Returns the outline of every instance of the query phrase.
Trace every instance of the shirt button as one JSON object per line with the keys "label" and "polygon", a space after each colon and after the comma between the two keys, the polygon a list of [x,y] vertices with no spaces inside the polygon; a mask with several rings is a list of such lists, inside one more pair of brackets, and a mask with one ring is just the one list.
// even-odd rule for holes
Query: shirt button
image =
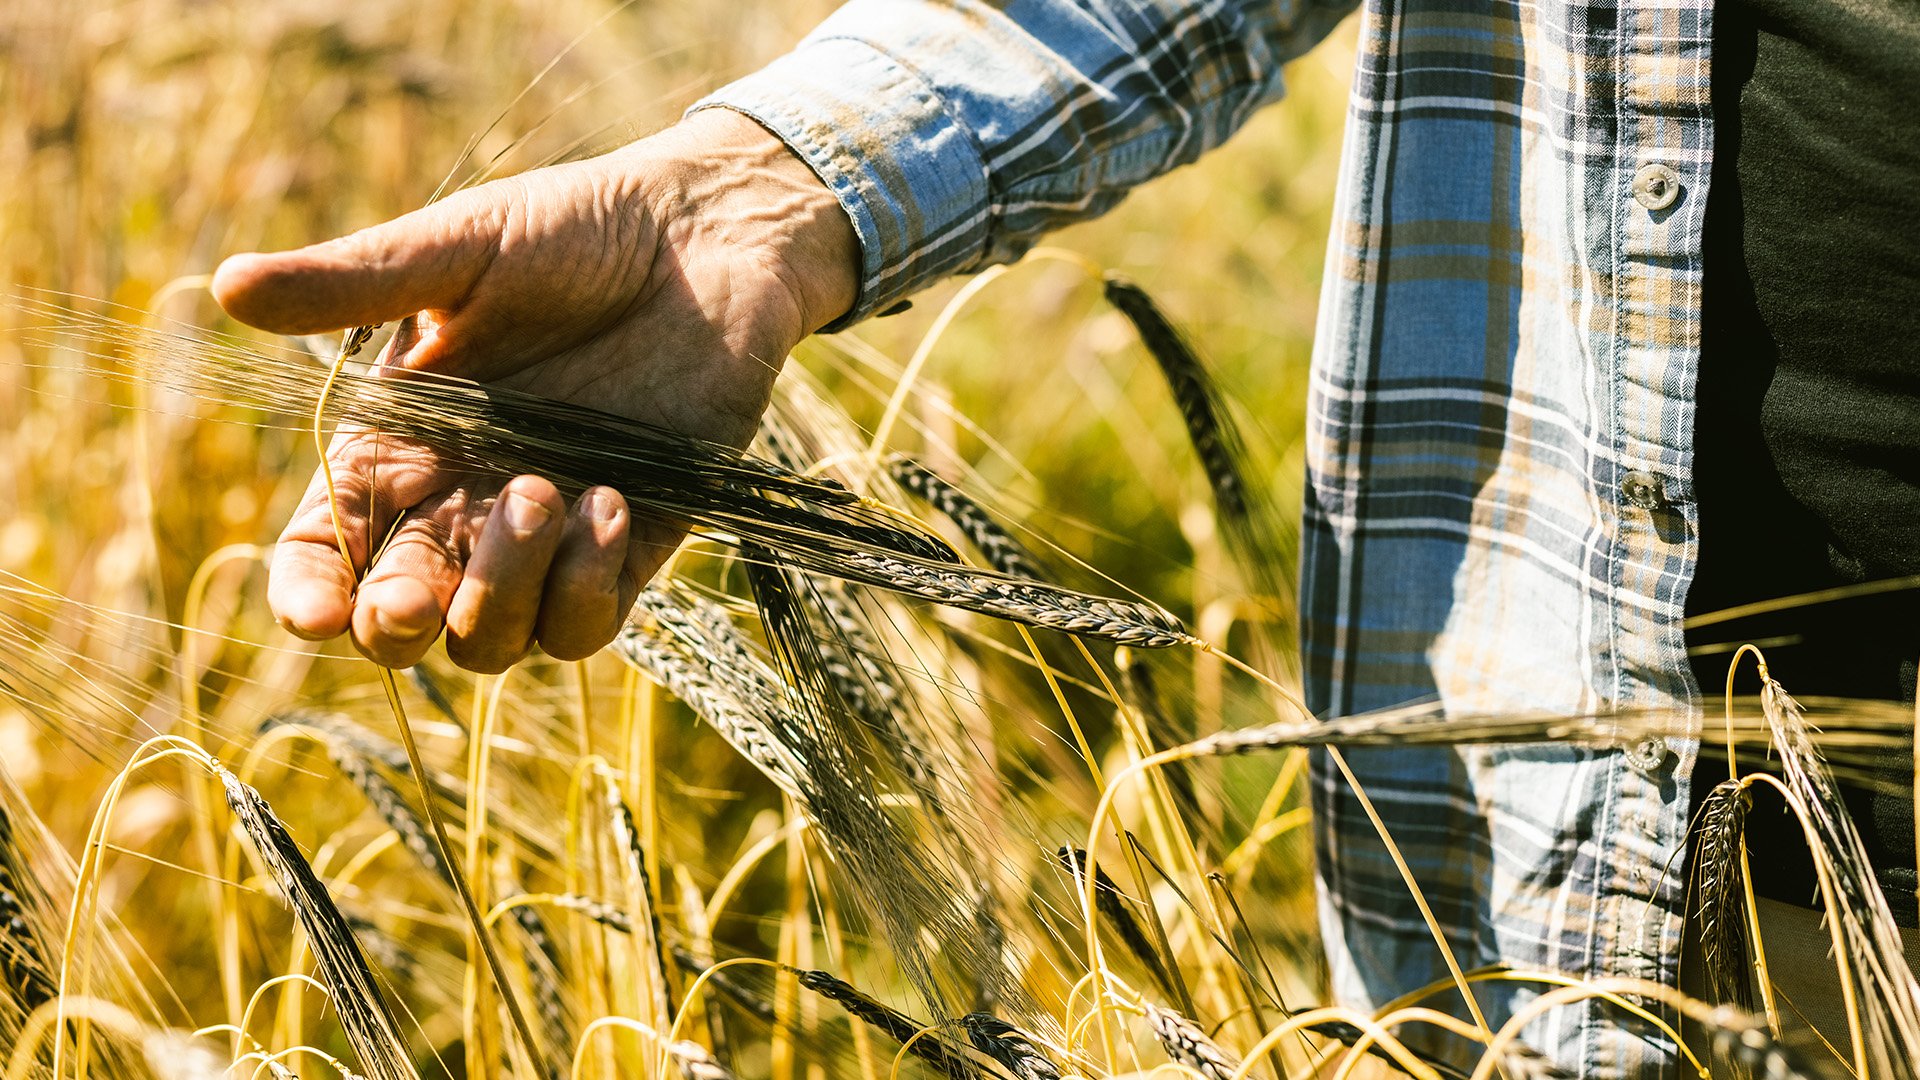
{"label": "shirt button", "polygon": [[1640,167],[1635,174],[1632,183],[1633,198],[1642,206],[1651,211],[1663,210],[1672,205],[1680,194],[1680,178],[1673,169],[1661,163],[1649,163]]}
{"label": "shirt button", "polygon": [[1636,471],[1626,474],[1621,483],[1621,495],[1628,504],[1638,508],[1651,511],[1663,508],[1667,502],[1660,479],[1649,473]]}
{"label": "shirt button", "polygon": [[1625,749],[1625,756],[1629,766],[1642,773],[1650,773],[1660,768],[1666,761],[1668,754],[1668,747],[1665,740],[1657,736],[1651,736]]}

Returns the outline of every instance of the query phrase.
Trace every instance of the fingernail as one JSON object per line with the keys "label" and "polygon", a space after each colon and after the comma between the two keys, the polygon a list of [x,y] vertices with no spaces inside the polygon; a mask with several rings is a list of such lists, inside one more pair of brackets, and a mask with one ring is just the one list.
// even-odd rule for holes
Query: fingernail
{"label": "fingernail", "polygon": [[600,522],[612,521],[617,515],[619,508],[615,499],[606,489],[596,488],[587,492],[582,501],[582,509],[589,519]]}
{"label": "fingernail", "polygon": [[516,531],[523,534],[534,532],[543,527],[551,518],[551,512],[539,502],[509,490],[503,499],[508,524]]}

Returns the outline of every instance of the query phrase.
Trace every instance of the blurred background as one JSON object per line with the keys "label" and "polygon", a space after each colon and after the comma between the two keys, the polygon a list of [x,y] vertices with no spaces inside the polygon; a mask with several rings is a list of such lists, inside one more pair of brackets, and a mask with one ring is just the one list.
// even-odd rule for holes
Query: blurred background
{"label": "blurred background", "polygon": [[[466,184],[613,147],[670,123],[690,101],[781,53],[834,5],[817,1],[606,4],[597,0],[0,0],[0,291],[50,290],[151,312],[129,317],[243,334],[206,296],[206,277],[225,254],[305,245],[420,207],[447,178]],[[336,642],[314,658],[278,633],[264,613],[263,573],[242,546],[270,544],[315,464],[308,434],[221,423],[219,410],[99,384],[14,332],[24,315],[0,303],[0,571],[65,597],[70,608],[0,598],[10,618],[114,669],[134,711],[178,709],[168,692],[188,619],[231,635],[190,656],[209,695],[227,693],[218,671],[245,671],[245,686],[289,700],[372,701],[367,668]],[[937,344],[928,384],[978,427],[948,424],[949,449],[1027,523],[1100,572],[1192,620],[1212,545],[1205,486],[1159,372],[1083,272],[1052,261],[1018,267],[985,289]],[[1203,162],[1149,185],[1104,219],[1067,230],[1053,241],[1140,281],[1190,334],[1263,435],[1275,500],[1297,511],[1304,387],[1353,42],[1350,26],[1287,71],[1289,95]],[[196,1016],[216,1013],[204,927],[201,893],[161,861],[124,858],[105,881],[110,904],[140,903],[130,929]],[[0,695],[0,762],[67,848],[77,848],[115,761],[83,754]],[[713,794],[753,784],[738,760],[690,745],[663,749],[662,768],[679,779],[662,841],[675,860],[743,844],[766,801]],[[958,283],[919,298],[911,311],[802,348],[797,358],[860,423],[874,422],[889,387],[849,376],[848,356],[866,349],[904,361]],[[149,853],[178,842],[188,805],[172,780],[159,776],[131,788],[112,842]],[[305,842],[316,846],[349,811],[295,776],[274,797]],[[1304,905],[1306,881],[1296,874],[1286,902]],[[1256,803],[1274,774],[1271,762],[1250,789]],[[1093,790],[1060,796],[1084,814]]]}

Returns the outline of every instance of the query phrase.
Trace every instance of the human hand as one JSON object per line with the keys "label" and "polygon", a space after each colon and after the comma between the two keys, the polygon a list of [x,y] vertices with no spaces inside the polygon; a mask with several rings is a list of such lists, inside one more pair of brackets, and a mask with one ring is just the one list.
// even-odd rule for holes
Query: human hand
{"label": "human hand", "polygon": [[[381,358],[384,364],[475,379],[593,407],[743,449],[752,437],[786,353],[802,338],[851,308],[857,287],[858,246],[850,223],[829,189],[776,138],[743,115],[712,108],[613,153],[478,186],[380,226],[293,252],[234,255],[218,268],[211,288],[220,304],[239,321],[285,334],[306,334],[407,319]],[[481,478],[441,461],[430,447],[389,436],[346,431],[327,450],[352,570],[341,559],[323,477],[318,472],[273,552],[268,601],[283,627],[304,638],[326,639],[348,631],[363,654],[386,666],[416,663],[445,628],[449,657],[471,671],[502,672],[537,644],[559,660],[583,659],[613,639],[637,594],[685,533],[669,522],[632,517],[617,491],[596,486],[569,507],[551,482],[536,476]]]}

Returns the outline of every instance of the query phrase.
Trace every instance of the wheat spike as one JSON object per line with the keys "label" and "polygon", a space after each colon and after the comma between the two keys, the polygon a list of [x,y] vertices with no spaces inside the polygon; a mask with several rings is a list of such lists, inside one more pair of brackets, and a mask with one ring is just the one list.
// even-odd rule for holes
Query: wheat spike
{"label": "wheat spike", "polygon": [[865,910],[884,929],[901,968],[936,1012],[951,1012],[947,985],[935,977],[926,943],[930,934],[943,943],[942,956],[974,983],[1005,978],[997,956],[985,956],[973,913],[959,914],[951,898],[969,894],[969,884],[947,866],[948,854],[920,842],[919,832],[884,807],[873,762],[862,750],[868,731],[835,694],[791,572],[774,565],[771,553],[758,551],[745,564],[777,668],[750,649],[726,615],[711,604],[657,589],[646,591],[616,649],[653,674],[772,779],[820,831],[834,860],[860,886],[854,892]]}
{"label": "wheat spike", "polygon": [[1575,1074],[1555,1063],[1538,1051],[1522,1043],[1515,1042],[1509,1044],[1501,1055],[1501,1071],[1511,1080],[1574,1080]]}
{"label": "wheat spike", "polygon": [[[1121,675],[1121,688],[1129,704],[1139,711],[1158,749],[1191,741],[1196,733],[1189,714],[1182,714],[1178,720],[1164,708],[1150,665],[1145,659],[1126,650],[1117,650],[1116,664]],[[1207,821],[1195,789],[1194,769],[1186,762],[1175,762],[1160,770],[1183,818],[1197,826]]]}
{"label": "wheat spike", "polygon": [[382,994],[378,982],[348,924],[331,897],[273,811],[259,793],[222,767],[215,771],[224,788],[228,804],[307,934],[321,979],[327,984],[343,1032],[364,1066],[379,1080],[418,1080],[399,1028]]}
{"label": "wheat spike", "polygon": [[823,667],[835,693],[886,751],[890,760],[933,813],[945,814],[932,753],[899,712],[908,695],[889,665],[879,658],[884,654],[859,613],[859,606],[843,583],[828,581],[812,582],[809,597],[820,617],[822,632],[817,635]]}
{"label": "wheat spike", "polygon": [[1177,1012],[1146,1001],[1143,1005],[1150,1028],[1171,1062],[1189,1067],[1208,1080],[1231,1080],[1239,1066],[1238,1062],[1210,1039],[1196,1023]]}
{"label": "wheat spike", "polygon": [[[784,699],[785,691],[757,658],[752,658],[718,607],[692,598],[683,599],[656,587],[642,590],[633,618],[612,645],[616,652],[660,682],[673,695],[683,701],[786,794],[804,803],[801,779],[808,769],[799,756],[776,734],[777,726],[768,710]],[[725,632],[716,631],[715,614],[729,627]]]}
{"label": "wheat spike", "polygon": [[552,898],[551,903],[555,906],[580,915],[598,924],[620,933],[632,933],[632,918],[616,906],[600,900],[575,894],[560,894]]}
{"label": "wheat spike", "polygon": [[[1160,954],[1139,922],[1124,896],[1104,870],[1095,867],[1095,900],[1097,913],[1166,994],[1176,994],[1174,981]],[[1063,846],[1056,853],[1056,857],[1074,877],[1076,896],[1081,891],[1086,863],[1086,853],[1079,849]]]}
{"label": "wheat spike", "polygon": [[[1509,1045],[1501,1065],[1510,1080],[1559,1080],[1552,1065],[1530,1048],[1518,1042]],[[1312,1034],[1332,1039],[1351,1047],[1359,1044],[1365,1034],[1359,1027],[1343,1021],[1331,1020],[1309,1025],[1304,1030]],[[1470,1080],[1470,1074],[1411,1047],[1402,1047],[1444,1080]],[[1376,1041],[1367,1045],[1366,1054],[1379,1063],[1403,1075],[1409,1074],[1407,1067]]]}
{"label": "wheat spike", "polygon": [[457,724],[462,723],[462,719],[455,708],[451,698],[439,679],[423,665],[417,664],[404,671],[410,682],[442,717]]}
{"label": "wheat spike", "polygon": [[[528,981],[531,998],[539,1019],[538,1033],[545,1041],[546,1058],[544,1064],[548,1080],[559,1080],[568,1070],[563,1064],[574,1044],[574,1028],[564,989],[562,954],[540,909],[530,904],[517,904],[508,909],[508,916],[520,930],[525,941],[522,947],[523,971]],[[498,896],[518,895],[522,888],[502,868],[496,886]]]}
{"label": "wheat spike", "polygon": [[866,995],[850,984],[826,972],[817,970],[802,970],[795,973],[801,986],[841,1006],[847,1013],[902,1044],[910,1044],[909,1052],[955,1080],[970,1080],[974,1073],[964,1060],[945,1048],[937,1038],[931,1035],[915,1038],[927,1025]]}
{"label": "wheat spike", "polygon": [[[416,371],[401,380],[342,370],[332,380],[325,419],[424,443],[449,462],[491,475],[543,474],[571,496],[597,483],[617,488],[637,512],[686,523],[714,540],[772,552],[793,567],[1000,617],[1144,647],[1162,647],[1191,642],[1170,614],[1146,604],[1092,596],[1033,582],[966,566],[944,541],[829,479],[802,475],[778,464],[656,426],[519,391]],[[116,346],[146,363],[139,377],[200,399],[306,418],[329,376],[307,361],[248,348],[219,336],[162,331],[22,297],[17,307],[46,321],[29,330],[35,343],[99,360],[98,373],[113,380],[132,378],[111,362]]]}
{"label": "wheat spike", "polygon": [[380,818],[398,835],[409,854],[426,869],[448,885],[452,882],[451,872],[443,863],[424,821],[403,794],[374,768],[372,764],[347,742],[328,740],[329,758],[335,766],[359,791]]}
{"label": "wheat spike", "polygon": [[1778,683],[1767,677],[1762,683],[1762,700],[1784,779],[1809,816],[1814,835],[1811,851],[1836,886],[1826,917],[1837,920],[1848,955],[1848,971],[1860,1007],[1872,1075],[1913,1080],[1920,1060],[1920,980],[1907,964],[1894,916],[1873,874],[1863,842],[1814,746],[1801,706]]}
{"label": "wheat spike", "polygon": [[1134,326],[1144,346],[1159,365],[1187,427],[1190,439],[1211,487],[1218,508],[1224,516],[1243,517],[1248,513],[1247,485],[1237,459],[1235,437],[1212,380],[1197,355],[1143,288],[1123,277],[1109,273],[1104,283],[1105,296]]}
{"label": "wheat spike", "polygon": [[738,981],[726,970],[710,971],[712,965],[701,961],[696,955],[683,946],[675,945],[671,950],[674,961],[684,972],[696,978],[705,976],[709,985],[752,1017],[764,1024],[776,1023],[776,1011],[772,1002],[762,995],[756,994]]}
{"label": "wheat spike", "polygon": [[263,733],[282,726],[295,726],[321,733],[331,743],[337,743],[403,777],[411,777],[411,765],[402,747],[359,726],[342,714],[312,709],[294,708],[272,712],[258,724],[258,730]]}
{"label": "wheat spike", "polygon": [[1751,806],[1750,792],[1739,780],[1729,779],[1716,786],[1704,801],[1700,815],[1697,876],[1699,933],[1702,958],[1717,1004],[1730,1004],[1750,1013],[1754,1007],[1750,965],[1749,925],[1743,910],[1740,857],[1746,815]]}
{"label": "wheat spike", "polygon": [[649,939],[645,944],[655,998],[654,1005],[658,1016],[673,1016],[674,1010],[663,951],[663,931],[658,911],[653,902],[652,884],[638,826],[614,783],[604,784],[615,844],[621,855],[622,869],[628,880],[630,892],[647,908]]}
{"label": "wheat spike", "polygon": [[889,476],[904,490],[918,498],[952,522],[994,570],[1011,577],[1039,580],[1043,577],[1033,556],[975,500],[928,468],[903,455],[894,455],[886,461]]}
{"label": "wheat spike", "polygon": [[734,1074],[718,1060],[703,1045],[687,1040],[681,1040],[668,1045],[668,1052],[685,1080],[734,1080]]}
{"label": "wheat spike", "polygon": [[877,657],[883,654],[860,616],[857,603],[842,584],[823,582],[816,587],[814,596],[828,632],[821,635],[822,651],[829,651],[825,661],[837,691],[849,707],[878,726],[891,719],[905,695],[888,665]]}
{"label": "wheat spike", "polygon": [[1249,480],[1259,475],[1226,394],[1206,364],[1148,294],[1136,284],[1111,273],[1105,278],[1105,298],[1132,323],[1142,342],[1159,367],[1185,423],[1190,442],[1206,476],[1226,548],[1256,596],[1277,603],[1292,592],[1288,571],[1292,551],[1284,541],[1283,518],[1264,488]]}
{"label": "wheat spike", "polygon": [[1061,1080],[1060,1069],[1032,1038],[1012,1025],[992,1015],[975,1012],[958,1018],[973,1047],[1007,1068],[1017,1080]]}
{"label": "wheat spike", "polygon": [[862,551],[845,551],[839,564],[823,566],[810,556],[794,560],[794,566],[916,596],[944,605],[1029,625],[1140,648],[1165,648],[1198,643],[1174,616],[1159,607],[1141,602],[1098,597],[1047,584],[984,571],[957,571],[950,567]]}
{"label": "wheat spike", "polygon": [[[1744,1069],[1756,1080],[1824,1080],[1827,1074],[1813,1069],[1792,1049],[1773,1038],[1764,1026],[1756,1022],[1747,1014],[1731,1006],[1719,1006],[1705,1021],[1713,1054],[1717,1058]],[[1871,1076],[1893,1075],[1876,1071]]]}
{"label": "wheat spike", "polygon": [[26,899],[16,878],[17,850],[10,816],[0,807],[0,989],[23,1018],[53,998],[58,991],[58,984],[31,919]]}

